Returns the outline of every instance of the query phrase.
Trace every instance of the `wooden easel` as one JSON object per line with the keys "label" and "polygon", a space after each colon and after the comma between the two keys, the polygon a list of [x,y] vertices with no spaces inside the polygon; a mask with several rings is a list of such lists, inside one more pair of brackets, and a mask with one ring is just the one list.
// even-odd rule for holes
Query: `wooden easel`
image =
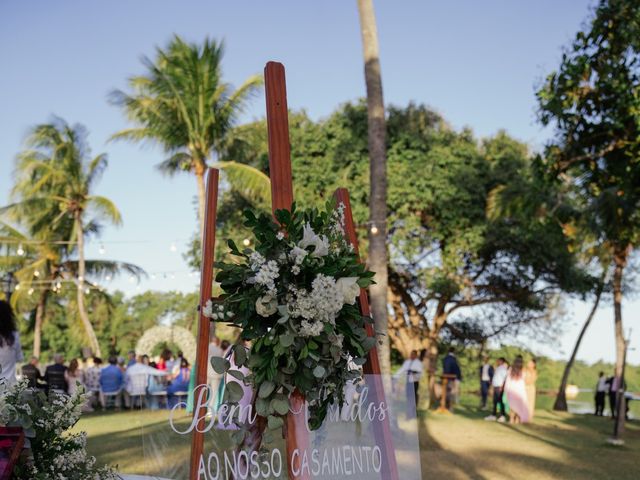
{"label": "wooden easel", "polygon": [[[285,69],[281,63],[268,62],[264,70],[269,153],[269,164],[272,198],[272,210],[286,209],[290,210],[293,203],[293,188],[291,166],[287,102],[286,92]],[[213,255],[215,244],[215,229],[218,177],[218,170],[211,170],[208,176],[205,222],[206,222],[203,243],[203,260],[201,280],[200,311],[211,295],[211,287],[213,280]],[[374,434],[376,441],[382,452],[382,479],[398,480],[398,472],[388,417],[385,422],[375,424]],[[285,423],[285,430],[287,453],[287,465],[291,465],[291,454],[296,449],[303,450],[308,447],[309,441],[305,415],[289,413]],[[206,377],[209,337],[209,320],[200,313],[198,328],[198,345],[196,361],[196,385],[206,384]],[[364,369],[365,374],[374,375],[372,384],[368,385],[371,400],[377,403],[384,402],[385,398],[376,347],[369,352]],[[358,242],[347,189],[339,188],[334,195],[338,203],[345,204],[345,236],[358,254]],[[202,454],[204,436],[194,428],[192,440],[190,480],[197,480],[199,459]],[[359,306],[363,315],[370,316],[368,297],[364,289],[360,289]],[[300,411],[304,403],[304,397],[296,392],[290,396],[292,411]],[[293,480],[306,480],[310,478],[305,474],[296,476],[289,472],[289,478]],[[370,336],[376,336],[373,327],[368,324],[366,333]],[[203,418],[204,412],[193,412]]]}

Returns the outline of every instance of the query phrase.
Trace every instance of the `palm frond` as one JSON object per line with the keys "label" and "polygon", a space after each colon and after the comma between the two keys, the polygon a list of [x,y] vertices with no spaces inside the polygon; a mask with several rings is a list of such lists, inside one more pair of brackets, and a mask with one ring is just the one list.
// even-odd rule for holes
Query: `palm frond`
{"label": "palm frond", "polygon": [[266,206],[270,205],[271,197],[271,186],[269,177],[261,171],[256,168],[249,165],[232,161],[223,161],[221,162],[215,162],[212,167],[222,169],[225,179],[229,182],[230,186],[251,201],[256,202],[262,206]]}

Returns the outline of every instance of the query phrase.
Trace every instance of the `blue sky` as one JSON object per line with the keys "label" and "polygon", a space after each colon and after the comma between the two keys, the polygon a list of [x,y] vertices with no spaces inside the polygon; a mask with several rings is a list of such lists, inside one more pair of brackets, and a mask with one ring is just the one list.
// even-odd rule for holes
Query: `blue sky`
{"label": "blue sky", "polygon": [[[29,127],[54,115],[87,125],[94,153],[107,152],[111,163],[97,190],[114,200],[123,213],[124,227],[106,229],[103,238],[105,257],[135,262],[156,275],[138,286],[124,278],[107,285],[134,294],[138,289],[195,289],[198,279],[190,276],[180,254],[196,226],[194,205],[195,181],[188,175],[165,179],[152,167],[163,158],[160,150],[119,143],[105,144],[109,135],[127,125],[120,112],[105,102],[110,89],[125,87],[125,78],[141,71],[140,56],[153,54],[154,45],[164,45],[174,32],[194,42],[207,35],[226,40],[224,70],[227,80],[237,85],[250,75],[261,72],[266,60],[279,60],[286,65],[290,108],[305,109],[314,119],[324,117],[342,103],[365,95],[359,27],[355,0],[253,2],[144,0],[99,2],[42,0],[26,2],[0,1],[0,93],[0,203],[6,201],[11,184],[13,160]],[[470,126],[478,136],[492,135],[501,127],[538,150],[550,134],[535,123],[535,88],[544,76],[560,62],[561,46],[569,42],[588,14],[588,0],[520,2],[505,1],[376,1],[385,101],[401,105],[413,100],[436,108],[455,128]],[[588,360],[613,359],[612,315],[609,307],[601,310],[579,356]],[[571,324],[555,346],[539,348],[556,356],[568,353],[577,327]],[[264,98],[257,98],[246,116],[246,121],[264,115]],[[587,309],[579,303],[571,307],[580,322]],[[92,242],[87,253],[99,257],[99,242]],[[631,360],[640,362],[640,352],[631,352]],[[633,305],[624,309],[629,318]]]}

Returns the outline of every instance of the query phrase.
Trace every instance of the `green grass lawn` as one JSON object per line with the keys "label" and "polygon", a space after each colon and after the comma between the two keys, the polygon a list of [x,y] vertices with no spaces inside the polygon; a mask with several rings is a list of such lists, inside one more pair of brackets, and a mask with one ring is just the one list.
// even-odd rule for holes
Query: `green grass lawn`
{"label": "green grass lawn", "polygon": [[[467,399],[452,415],[441,415],[431,412],[420,412],[420,444],[423,479],[485,479],[490,480],[513,479],[611,479],[620,480],[640,478],[640,421],[627,422],[624,447],[611,447],[604,440],[611,435],[613,425],[609,418],[553,412],[543,408],[537,411],[535,421],[532,425],[516,426],[483,421],[486,413],[475,408],[476,399]],[[89,432],[88,449],[102,463],[118,464],[120,471],[130,473],[147,473],[143,465],[145,450],[155,447],[149,444],[149,433],[160,432],[166,428],[166,412],[141,411],[88,414],[83,417],[76,428]],[[170,446],[171,462],[178,464],[188,459],[189,445],[188,436]],[[550,404],[550,400],[542,398],[540,404],[544,408]]]}

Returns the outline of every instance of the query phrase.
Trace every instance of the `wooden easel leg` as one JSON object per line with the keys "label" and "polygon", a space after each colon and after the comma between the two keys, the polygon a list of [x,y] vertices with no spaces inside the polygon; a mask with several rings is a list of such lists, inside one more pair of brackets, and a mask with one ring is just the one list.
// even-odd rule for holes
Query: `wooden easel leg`
{"label": "wooden easel leg", "polygon": [[[203,308],[207,301],[211,299],[213,280],[213,265],[214,259],[219,173],[218,169],[210,169],[207,176],[205,218],[205,226],[202,247],[202,257],[200,295],[198,322],[198,331],[196,357],[196,393],[198,390],[198,386],[207,384],[208,355],[209,345],[210,320],[203,315]],[[196,402],[193,415],[198,419],[197,426],[192,432],[190,467],[190,480],[198,480],[198,469],[203,452],[204,438],[203,431],[207,407],[205,402]]]}

